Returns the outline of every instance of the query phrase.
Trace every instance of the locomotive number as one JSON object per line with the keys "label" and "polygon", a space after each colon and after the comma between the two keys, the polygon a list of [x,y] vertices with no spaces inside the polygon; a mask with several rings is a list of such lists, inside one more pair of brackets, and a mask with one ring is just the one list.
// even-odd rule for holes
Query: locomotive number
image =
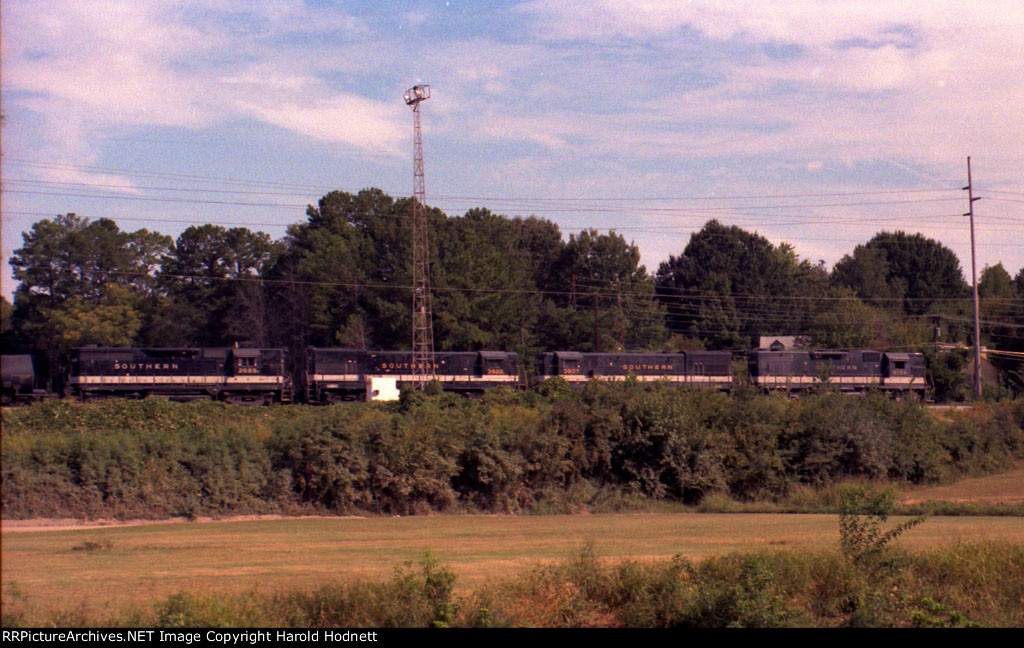
{"label": "locomotive number", "polygon": [[504,375],[505,373],[503,370],[499,369],[488,369],[487,371],[487,375]]}

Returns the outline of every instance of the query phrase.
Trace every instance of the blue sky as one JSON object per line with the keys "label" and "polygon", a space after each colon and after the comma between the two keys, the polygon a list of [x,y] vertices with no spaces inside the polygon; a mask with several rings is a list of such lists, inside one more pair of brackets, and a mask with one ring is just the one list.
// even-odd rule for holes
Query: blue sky
{"label": "blue sky", "polygon": [[970,263],[965,191],[968,154],[978,190],[978,270],[1000,261],[1014,275],[1024,263],[1024,11],[1020,0],[893,2],[601,1],[449,2],[155,1],[18,0],[2,4],[3,295],[15,290],[7,261],[32,222],[64,212],[115,219],[123,230],[152,229],[176,236],[190,224],[244,225],[278,237],[327,191],[379,187],[396,197],[412,193],[412,115],[401,96],[412,84],[429,83],[433,97],[422,105],[427,201],[454,216],[479,205],[510,216],[535,214],[556,221],[566,235],[587,227],[616,230],[638,245],[648,270],[683,250],[690,235],[712,217],[793,245],[801,258],[832,264],[880,230],[918,231],[954,249],[969,279]]}

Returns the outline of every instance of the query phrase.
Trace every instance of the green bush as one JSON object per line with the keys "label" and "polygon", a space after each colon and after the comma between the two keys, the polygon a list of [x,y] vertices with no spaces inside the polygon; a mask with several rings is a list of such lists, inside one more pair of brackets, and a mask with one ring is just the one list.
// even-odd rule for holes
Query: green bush
{"label": "green bush", "polygon": [[282,511],[412,513],[452,510],[521,511],[627,510],[652,500],[696,504],[713,495],[741,503],[806,501],[806,511],[833,506],[805,489],[824,492],[845,481],[935,483],[962,475],[1005,469],[1024,456],[1024,401],[982,404],[966,412],[935,417],[915,400],[896,402],[877,392],[858,399],[826,390],[796,400],[745,393],[738,396],[631,381],[616,384],[593,382],[578,390],[554,380],[532,396],[496,389],[478,400],[406,390],[398,404],[357,403],[321,408],[299,406],[248,408],[209,402],[175,403],[159,398],[84,404],[53,400],[3,413],[2,461],[3,509],[7,517],[163,517]]}

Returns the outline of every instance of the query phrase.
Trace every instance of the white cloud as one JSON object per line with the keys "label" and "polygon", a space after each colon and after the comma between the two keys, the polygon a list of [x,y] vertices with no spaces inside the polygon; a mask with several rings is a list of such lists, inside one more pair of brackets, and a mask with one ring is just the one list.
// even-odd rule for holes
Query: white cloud
{"label": "white cloud", "polygon": [[253,103],[241,101],[236,104],[240,112],[247,114],[272,125],[319,140],[347,144],[367,151],[396,156],[408,154],[407,148],[403,146],[408,138],[407,128],[396,131],[397,108],[366,100],[356,96],[334,96],[329,99],[298,104],[293,101]]}
{"label": "white cloud", "polygon": [[[970,153],[1019,159],[1019,143],[1024,140],[1024,74],[1024,3],[998,0],[964,4],[951,0],[929,3],[838,1],[745,2],[721,0],[682,3],[675,0],[652,0],[643,2],[536,0],[519,8],[535,20],[535,31],[564,50],[567,41],[580,50],[626,47],[632,52],[658,52],[650,58],[651,77],[671,79],[666,72],[672,51],[685,53],[679,75],[690,65],[714,81],[697,87],[684,81],[660,96],[634,101],[632,115],[623,111],[602,121],[606,137],[593,139],[597,146],[613,140],[636,154],[666,149],[699,156],[772,154],[795,159],[906,160],[935,167],[946,166]],[[782,46],[785,56],[770,56]]]}
{"label": "white cloud", "polygon": [[[508,195],[599,195],[694,192],[761,193],[778,178],[813,186],[841,180],[854,192],[878,180],[856,175],[867,165],[882,166],[896,173],[961,183],[964,157],[1012,159],[1016,164],[985,167],[984,176],[991,185],[1012,182],[1019,191],[1024,97],[1024,6],[1019,2],[769,2],[650,0],[639,2],[539,0],[524,4],[475,30],[464,24],[447,33],[443,12],[385,13],[361,19],[335,8],[317,9],[300,0],[239,3],[222,0],[175,5],[161,1],[105,2],[19,0],[3,4],[4,102],[30,111],[46,124],[36,151],[46,159],[96,163],[113,150],[110,139],[152,132],[151,125],[201,131],[219,124],[244,121],[256,138],[262,123],[330,144],[341,158],[353,150],[385,157],[363,166],[358,182],[372,182],[375,172],[406,178],[411,119],[400,93],[415,82],[431,83],[434,93],[423,114],[431,189],[447,186],[456,176],[467,191],[478,186]],[[652,246],[664,245],[658,235],[646,235]]]}
{"label": "white cloud", "polygon": [[[930,2],[910,2],[891,0],[867,3],[857,0],[794,0],[750,3],[745,0],[648,0],[642,3],[626,3],[615,0],[536,0],[520,5],[519,11],[537,18],[536,32],[552,40],[578,39],[597,43],[617,38],[644,40],[678,36],[679,30],[690,27],[711,40],[724,41],[734,39],[791,43],[811,48],[827,47],[847,39],[880,37],[905,40],[901,34],[908,29],[944,34],[986,28],[999,34],[1020,33],[1022,7],[1016,0],[983,0],[973,3],[964,3],[957,0],[934,0]],[[993,35],[971,34],[984,39]]]}
{"label": "white cloud", "polygon": [[[254,117],[301,134],[377,152],[398,154],[394,144],[400,133],[395,111],[383,110],[379,104],[316,80],[308,51],[282,59],[277,46],[263,41],[266,34],[277,38],[296,32],[354,35],[364,30],[357,22],[342,15],[306,10],[302,2],[267,2],[236,11],[229,5],[205,7],[207,11],[220,12],[221,20],[205,20],[192,25],[188,16],[163,2],[139,0],[131,3],[64,1],[4,3],[5,89],[16,93],[13,102],[48,117],[63,148],[80,151],[94,135],[132,127],[163,126],[198,129],[243,117]],[[232,11],[255,26],[242,29],[225,18]],[[79,125],[73,132],[59,127],[68,121]],[[301,97],[286,95],[301,89]]]}

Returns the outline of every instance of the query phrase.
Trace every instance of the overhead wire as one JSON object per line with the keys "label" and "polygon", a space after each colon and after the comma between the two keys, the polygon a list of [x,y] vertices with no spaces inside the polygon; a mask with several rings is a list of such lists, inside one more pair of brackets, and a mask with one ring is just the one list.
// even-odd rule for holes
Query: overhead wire
{"label": "overhead wire", "polygon": [[[517,205],[538,211],[563,212],[595,211],[599,213],[659,214],[704,216],[713,215],[728,215],[734,218],[766,218],[766,214],[748,211],[802,208],[893,205],[961,200],[963,198],[920,198],[908,200],[871,201],[775,205],[738,205],[723,207],[652,207],[609,209],[590,204],[634,202],[644,204],[683,200],[706,201],[783,199],[911,194],[930,192],[959,192],[959,188],[790,194],[759,194],[739,196],[695,196],[648,198],[601,198],[589,197],[567,198],[499,198],[435,195],[434,200],[489,200]],[[37,165],[42,168],[98,172],[122,172],[148,177],[233,185],[247,189],[215,189],[211,188],[142,186],[130,188],[135,191],[141,190],[244,195],[306,195],[301,193],[255,190],[259,188],[306,188],[316,191],[325,191],[316,185],[302,185],[207,177],[190,174],[153,173],[103,167],[22,161],[27,166]],[[264,207],[303,208],[309,205],[249,201],[230,201],[157,196],[127,196],[122,193],[37,192],[7,189],[8,192],[67,197],[138,200],[162,202]],[[890,222],[907,219],[919,220],[921,215],[868,219],[837,216],[826,217],[808,214],[804,218],[817,220],[802,220],[792,223],[765,222],[763,226],[780,227],[792,225],[839,224],[850,222]],[[781,316],[775,307],[759,310],[755,307],[744,307],[735,300],[763,300],[767,296],[732,294],[727,296],[734,301],[730,308],[739,315],[752,316],[762,315]],[[4,182],[109,189],[123,186],[106,183],[81,183],[13,179]],[[630,227],[603,227],[594,229],[633,231],[697,230],[699,227],[646,225]],[[773,296],[772,299],[835,300],[865,301],[854,297]],[[187,219],[132,217],[117,217],[116,220],[198,223]],[[663,304],[665,308],[673,309],[676,314],[665,313],[664,317],[686,317],[681,304]],[[258,225],[280,226],[282,223],[257,223],[238,221],[219,221],[215,224]],[[970,298],[916,298],[925,301],[956,301]],[[1003,222],[1019,222],[1014,217],[992,217]],[[680,295],[680,299],[699,300],[701,295]],[[942,214],[930,218],[951,218],[961,214]],[[656,293],[666,287],[656,287],[655,296],[663,301],[665,296]],[[621,298],[621,293],[614,292],[602,296]],[[546,207],[571,203],[571,208]],[[8,212],[42,216],[37,212]],[[890,298],[895,302],[911,301],[905,298]],[[721,296],[708,296],[707,300],[721,300]],[[538,293],[559,294],[551,291],[533,291]],[[485,289],[466,289],[478,292]],[[818,240],[797,238],[792,240]],[[401,288],[391,285],[382,287]]]}
{"label": "overhead wire", "polygon": [[[892,216],[871,219],[813,214],[801,215],[793,222],[765,221],[766,214],[749,211],[758,209],[773,210],[780,209],[897,204],[958,200],[962,198],[917,198],[909,200],[848,202],[786,205],[738,205],[719,207],[643,207],[612,210],[587,203],[637,203],[644,204],[684,200],[707,201],[896,195],[960,191],[956,188],[923,188],[915,189],[808,193],[780,193],[718,196],[638,197],[613,197],[529,198],[435,195],[434,199],[466,199],[493,200],[534,207],[534,211],[645,214],[689,214],[701,217],[712,215],[728,215],[733,219],[761,219],[747,226],[779,227],[872,222],[892,222],[898,220],[915,220],[920,229],[922,218],[953,218],[959,214]],[[246,195],[304,195],[300,193],[272,191],[266,189],[288,188],[327,191],[323,186],[222,178],[189,174],[165,173],[138,170],[8,158],[7,162],[44,168],[96,172],[128,173],[141,176],[206,183],[224,183],[248,188],[247,190],[186,187],[130,187],[125,190],[142,189],[197,193],[224,193]],[[257,201],[239,201],[187,198],[172,196],[144,196],[105,192],[99,193],[47,192],[38,191],[34,195],[157,202],[296,209],[306,208],[308,204]],[[604,231],[658,232],[670,230],[693,231],[698,226],[648,224],[606,227],[595,228]],[[122,188],[106,182],[86,183],[27,180],[18,178],[12,181],[63,186]],[[248,222],[233,220],[220,222],[224,224],[281,227],[279,222]],[[576,205],[569,210],[542,206],[568,203]],[[153,218],[158,222],[189,223],[182,219]],[[115,220],[148,221],[145,217],[119,217]],[[8,193],[34,193],[23,189],[8,189]],[[822,240],[789,236],[788,240]],[[1002,222],[1019,222],[1021,219],[1007,218]],[[948,230],[950,224],[933,226]],[[1012,231],[989,227],[989,231]],[[981,245],[1007,245],[1003,243],[983,243]]]}

